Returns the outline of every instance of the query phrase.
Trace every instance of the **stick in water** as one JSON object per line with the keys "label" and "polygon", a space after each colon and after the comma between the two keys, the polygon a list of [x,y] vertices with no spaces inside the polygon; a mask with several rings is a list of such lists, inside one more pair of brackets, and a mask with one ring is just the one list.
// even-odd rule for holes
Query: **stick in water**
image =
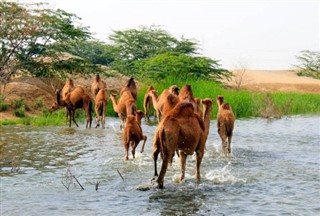
{"label": "stick in water", "polygon": [[118,175],[119,174],[123,181],[124,181],[124,179],[122,175],[121,174],[117,168]]}
{"label": "stick in water", "polygon": [[72,177],[77,181],[77,182],[81,188],[83,191],[84,189],[84,187],[83,187],[75,176]]}

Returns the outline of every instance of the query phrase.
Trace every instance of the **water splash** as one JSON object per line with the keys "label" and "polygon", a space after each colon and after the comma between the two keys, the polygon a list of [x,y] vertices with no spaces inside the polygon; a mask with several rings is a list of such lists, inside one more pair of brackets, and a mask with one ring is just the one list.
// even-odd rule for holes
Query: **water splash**
{"label": "water splash", "polygon": [[229,160],[228,164],[221,169],[215,169],[208,172],[205,176],[207,180],[212,181],[216,184],[220,184],[229,183],[233,184],[241,182],[242,183],[246,183],[246,180],[244,179],[238,178],[231,174],[231,163]]}

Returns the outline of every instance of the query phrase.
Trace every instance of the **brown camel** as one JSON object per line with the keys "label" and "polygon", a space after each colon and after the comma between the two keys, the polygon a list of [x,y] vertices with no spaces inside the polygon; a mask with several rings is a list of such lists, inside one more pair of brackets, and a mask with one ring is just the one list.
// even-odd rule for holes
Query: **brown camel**
{"label": "brown camel", "polygon": [[[164,89],[160,96],[158,97],[155,90],[151,90],[149,94],[151,96],[153,105],[156,112],[156,116],[157,116],[159,122],[160,122],[163,115],[163,111],[164,105],[165,104],[167,100],[169,95],[171,94],[175,96],[177,96],[179,91],[179,88],[175,85],[171,86],[170,85],[169,89]],[[171,96],[171,103],[174,103],[175,100]],[[167,105],[170,107],[173,105]],[[168,110],[168,109],[169,108],[165,109]]]}
{"label": "brown camel", "polygon": [[106,89],[107,86],[105,81],[102,80],[98,74],[97,74],[93,81],[92,86],[91,84],[91,89],[94,100],[96,96],[100,89]]}
{"label": "brown camel", "polygon": [[157,169],[157,159],[160,152],[163,160],[161,170],[158,178],[157,179],[158,187],[163,189],[164,178],[167,168],[176,149],[180,150],[180,165],[181,171],[180,182],[185,178],[186,161],[187,155],[191,155],[196,151],[196,178],[200,181],[200,167],[204,152],[210,124],[210,115],[213,103],[211,99],[206,99],[202,102],[205,108],[204,113],[204,117],[201,117],[194,112],[194,108],[192,104],[188,102],[179,102],[164,118],[160,123],[156,130],[154,140],[154,147],[153,154],[155,177],[158,176]]}
{"label": "brown camel", "polygon": [[96,124],[96,129],[99,125],[100,120],[103,128],[105,128],[105,111],[106,113],[107,102],[105,90],[104,88],[101,88],[98,92],[96,96],[95,101]]}
{"label": "brown camel", "polygon": [[126,83],[124,87],[122,88],[120,92],[120,96],[122,96],[123,93],[127,91],[131,92],[132,95],[135,100],[137,100],[137,89],[135,81],[133,77],[131,77]]}
{"label": "brown camel", "polygon": [[224,97],[222,96],[218,96],[217,99],[218,108],[217,119],[217,123],[218,133],[221,139],[222,143],[222,148],[223,152],[226,156],[231,153],[231,142],[233,134],[234,125],[235,119],[235,117],[230,104],[228,103],[224,103]]}
{"label": "brown camel", "polygon": [[151,85],[150,85],[147,90],[144,97],[143,105],[145,114],[145,118],[148,120],[150,120],[150,119],[149,116],[150,118],[151,107],[153,107],[152,100],[151,96],[149,95],[150,91],[154,90],[154,87]]}
{"label": "brown camel", "polygon": [[71,118],[78,128],[79,127],[75,120],[75,110],[79,108],[83,108],[86,113],[86,128],[90,127],[91,129],[92,117],[92,102],[90,96],[86,93],[82,87],[75,87],[73,91],[69,93],[67,93],[65,100],[62,99],[61,92],[63,90],[58,90],[56,93],[57,100],[57,104],[60,106],[66,106],[67,109],[69,114],[69,127],[71,127]]}
{"label": "brown camel", "polygon": [[[61,92],[62,100],[65,100],[66,94],[71,92],[74,88],[75,87],[74,85],[74,81],[70,78],[66,80],[65,84],[62,89]],[[60,106],[59,106],[57,102],[54,102],[51,106],[49,110],[51,112],[53,112],[59,109],[60,108],[62,107]],[[68,111],[66,107],[66,122],[68,122]]]}
{"label": "brown camel", "polygon": [[124,129],[123,137],[123,141],[126,154],[126,160],[128,160],[128,154],[129,148],[131,145],[133,159],[134,157],[135,159],[135,150],[141,140],[143,140],[144,141],[141,149],[141,153],[143,153],[145,144],[147,137],[143,134],[141,124],[141,120],[144,115],[143,111],[137,109],[136,116],[130,114],[127,118],[126,125]]}
{"label": "brown camel", "polygon": [[118,100],[118,102],[117,103],[115,95],[111,95],[110,98],[112,102],[114,110],[118,115],[120,119],[120,129],[124,128],[125,121],[127,116],[132,115],[136,115],[137,105],[136,106],[136,101],[133,97],[131,93],[128,91],[124,91]]}

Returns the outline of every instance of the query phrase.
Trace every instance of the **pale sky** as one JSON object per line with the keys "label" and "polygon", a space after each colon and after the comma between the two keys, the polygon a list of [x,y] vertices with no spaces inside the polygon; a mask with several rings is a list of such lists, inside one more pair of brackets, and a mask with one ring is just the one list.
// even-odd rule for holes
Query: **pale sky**
{"label": "pale sky", "polygon": [[141,25],[145,26],[158,25],[176,38],[184,37],[198,41],[201,55],[220,60],[223,68],[233,69],[243,66],[247,69],[288,69],[293,68],[293,64],[297,63],[295,57],[302,50],[320,51],[320,0],[303,0],[299,1],[291,0],[232,0],[150,0],[41,0],[56,9],[59,8],[74,14],[82,18],[81,23],[85,26],[89,26],[91,32],[95,33],[95,38],[108,42],[107,37],[115,30],[137,29]]}

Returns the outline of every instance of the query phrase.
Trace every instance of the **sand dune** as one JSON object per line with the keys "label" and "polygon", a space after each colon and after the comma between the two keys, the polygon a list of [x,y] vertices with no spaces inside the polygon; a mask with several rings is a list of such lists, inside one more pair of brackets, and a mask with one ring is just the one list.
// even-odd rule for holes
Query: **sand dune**
{"label": "sand dune", "polygon": [[237,85],[236,80],[240,80],[242,72],[243,72],[242,81],[240,88],[255,91],[272,91],[301,92],[320,93],[320,80],[308,77],[303,77],[296,75],[295,71],[289,70],[246,70],[244,71],[238,70],[233,71],[235,77],[230,81],[224,82],[229,85],[234,87]]}

